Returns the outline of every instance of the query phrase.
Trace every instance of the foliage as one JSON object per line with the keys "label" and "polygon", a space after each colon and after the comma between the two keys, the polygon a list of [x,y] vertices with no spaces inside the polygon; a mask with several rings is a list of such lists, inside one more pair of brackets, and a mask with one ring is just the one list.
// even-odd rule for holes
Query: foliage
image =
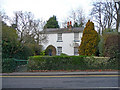
{"label": "foliage", "polygon": [[21,50],[19,50],[17,54],[16,54],[14,58],[21,59],[28,59],[29,56],[33,56],[34,54],[34,49],[33,51],[34,46],[30,44],[26,44],[28,45],[24,45],[22,46],[21,44]]}
{"label": "foliage", "polygon": [[117,63],[112,64],[112,63],[110,62],[115,61],[111,59],[110,61],[110,59],[106,57],[107,58],[103,57],[89,57],[73,56],[33,56],[29,58],[28,63],[28,70],[88,70],[99,69],[97,70],[102,69],[118,69]]}
{"label": "foliage", "polygon": [[60,56],[69,56],[67,54],[63,53],[61,53]]}
{"label": "foliage", "polygon": [[84,63],[83,57],[69,56],[49,56],[45,57],[39,56],[33,56],[35,57],[31,57],[29,58],[28,67],[29,70],[69,70],[76,69],[74,70],[79,69],[84,69],[85,65],[84,67],[85,64]]}
{"label": "foliage", "polygon": [[45,50],[43,50],[40,54],[40,55],[45,56]]}
{"label": "foliage", "polygon": [[78,23],[76,21],[73,26],[74,27],[79,27]]}
{"label": "foliage", "polygon": [[42,47],[44,46],[36,44],[34,46],[34,51],[35,55],[40,55],[41,51],[42,51]]}
{"label": "foliage", "polygon": [[24,59],[28,59],[29,56],[33,56],[34,54],[36,55],[40,55],[41,50],[42,46],[41,46],[36,43],[34,38],[29,35],[28,35],[24,37],[25,40],[26,41],[21,43],[19,40],[16,30],[14,28],[7,25],[3,22],[2,25],[2,57],[5,58],[11,58]]}
{"label": "foliage", "polygon": [[111,34],[109,33],[113,34],[117,34],[118,33],[116,29],[106,28],[107,29],[103,30],[103,34]]}
{"label": "foliage", "polygon": [[91,21],[89,20],[86,25],[85,30],[84,28],[82,39],[81,38],[82,41],[79,47],[79,54],[82,55],[86,55],[90,56],[93,55],[97,55],[98,49],[99,37],[98,33],[94,30],[94,23],[93,22],[89,22]]}
{"label": "foliage", "polygon": [[99,51],[99,56],[104,56],[103,52],[104,50],[104,42],[103,44],[104,40],[102,36],[100,37],[100,41],[98,45]]}
{"label": "foliage", "polygon": [[16,63],[14,59],[10,58],[8,58],[4,59],[6,58],[2,59],[2,70],[3,74],[5,72],[11,72],[15,71],[16,65]]}
{"label": "foliage", "polygon": [[106,36],[106,38],[104,42],[104,56],[107,56],[112,58],[116,58],[117,56],[120,52],[120,41],[119,43],[120,35],[118,34],[108,34],[103,36],[105,37]]}
{"label": "foliage", "polygon": [[103,32],[103,34],[100,38],[100,41],[98,46],[99,48],[100,56],[107,56],[112,58],[116,58],[118,55],[120,51],[119,47],[120,43],[119,45],[119,39],[120,37],[116,29],[115,30],[113,29],[107,28],[109,29],[105,29]]}
{"label": "foliage", "polygon": [[45,26],[43,27],[46,28],[59,28],[58,22],[56,18],[57,17],[53,15],[53,17],[50,17]]}
{"label": "foliage", "polygon": [[2,61],[2,72],[5,73],[14,72],[15,71],[17,66],[19,66],[27,64],[27,60],[19,60],[12,58],[3,58]]}
{"label": "foliage", "polygon": [[4,23],[2,23],[2,49],[3,57],[7,57],[7,58],[11,57],[16,54],[16,53],[19,49],[20,43],[18,41],[18,36],[16,32],[16,30],[11,27],[8,26]]}

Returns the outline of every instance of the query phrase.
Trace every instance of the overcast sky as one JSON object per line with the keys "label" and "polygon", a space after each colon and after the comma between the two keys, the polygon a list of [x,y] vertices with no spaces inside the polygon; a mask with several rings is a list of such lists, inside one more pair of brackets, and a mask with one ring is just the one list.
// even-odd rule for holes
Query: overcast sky
{"label": "overcast sky", "polygon": [[56,15],[59,22],[59,24],[63,22],[69,15],[71,10],[74,10],[78,8],[82,8],[86,16],[89,18],[89,15],[88,15],[92,7],[92,4],[91,4],[93,0],[0,0],[0,9],[5,11],[8,16],[12,16],[14,11],[29,11],[33,13],[36,18],[43,18],[44,20],[48,20],[51,16]]}

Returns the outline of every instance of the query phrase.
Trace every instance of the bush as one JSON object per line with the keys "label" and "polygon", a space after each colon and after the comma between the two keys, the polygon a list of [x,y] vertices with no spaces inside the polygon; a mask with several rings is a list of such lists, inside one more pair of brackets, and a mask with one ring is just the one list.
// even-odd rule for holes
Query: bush
{"label": "bush", "polygon": [[117,63],[114,64],[115,67],[111,67],[112,65],[112,63],[110,63],[109,58],[101,57],[103,58],[95,57],[91,57],[75,56],[33,56],[29,58],[28,65],[28,70],[82,70],[97,69],[115,69],[117,68],[118,70],[117,64],[116,66]]}
{"label": "bush", "polygon": [[120,35],[118,34],[106,34],[105,36],[104,34],[104,38],[106,35],[106,39],[104,41],[104,56],[110,57],[113,58],[119,57],[118,56],[120,52],[120,44],[119,39],[120,41]]}
{"label": "bush", "polygon": [[29,70],[69,70],[76,69],[74,70],[79,69],[84,69],[86,67],[84,61],[83,57],[75,56],[50,56],[52,57],[48,56],[46,57],[42,56],[44,57],[40,56],[33,56],[35,57],[30,57],[29,59],[28,66]]}
{"label": "bush", "polygon": [[67,54],[63,53],[61,53],[60,56],[69,56]]}
{"label": "bush", "polygon": [[40,55],[45,56],[45,50],[43,50],[40,54]]}
{"label": "bush", "polygon": [[102,36],[100,37],[100,41],[98,45],[99,52],[99,56],[104,56],[104,52],[103,54],[104,48],[104,40]]}
{"label": "bush", "polygon": [[3,74],[5,72],[11,72],[15,71],[16,67],[16,63],[14,59],[12,58],[5,58],[7,59],[2,59],[2,70]]}
{"label": "bush", "polygon": [[18,66],[25,65],[27,64],[27,60],[20,60],[12,58],[3,58],[2,61],[2,71],[3,73],[7,73],[16,71],[16,67]]}

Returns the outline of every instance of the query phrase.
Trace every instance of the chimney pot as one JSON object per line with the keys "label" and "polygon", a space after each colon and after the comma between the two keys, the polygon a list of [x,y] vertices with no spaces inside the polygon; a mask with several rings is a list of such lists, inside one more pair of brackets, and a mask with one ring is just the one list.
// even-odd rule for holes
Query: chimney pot
{"label": "chimney pot", "polygon": [[72,22],[70,20],[70,25],[72,25]]}
{"label": "chimney pot", "polygon": [[69,29],[69,22],[67,22],[67,26]]}

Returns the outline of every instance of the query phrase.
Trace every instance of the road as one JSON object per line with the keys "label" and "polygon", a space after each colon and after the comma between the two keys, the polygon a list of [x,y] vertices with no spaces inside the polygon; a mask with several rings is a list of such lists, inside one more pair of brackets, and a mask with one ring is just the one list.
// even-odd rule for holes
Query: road
{"label": "road", "polygon": [[72,76],[73,75],[69,76],[12,76],[8,77],[6,76],[2,78],[2,82],[3,88],[42,88],[46,89],[53,88],[73,88],[75,89],[88,87],[93,88],[99,87],[100,88],[105,88],[109,87],[111,88],[116,87],[114,88],[118,87],[118,76],[116,75],[76,75]]}

